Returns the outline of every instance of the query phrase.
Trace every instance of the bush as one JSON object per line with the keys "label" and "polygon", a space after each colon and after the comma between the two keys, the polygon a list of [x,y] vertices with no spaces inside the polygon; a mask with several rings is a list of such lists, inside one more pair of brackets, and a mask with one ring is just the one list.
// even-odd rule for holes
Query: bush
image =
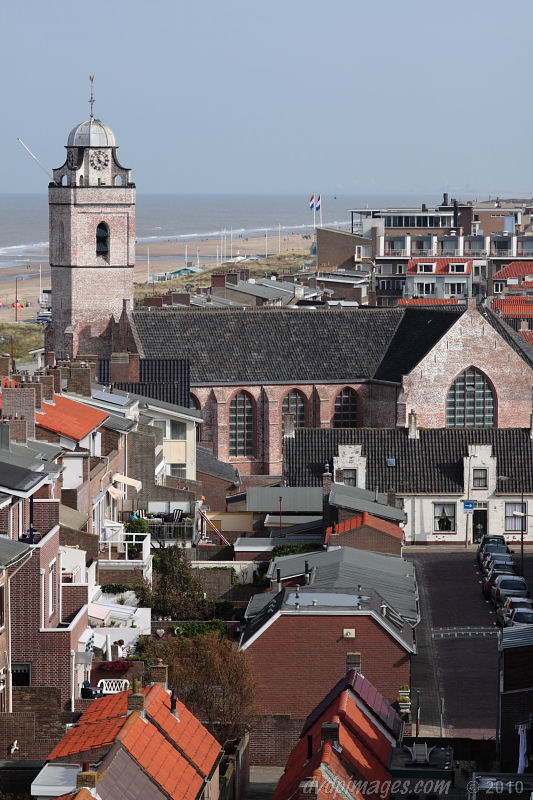
{"label": "bush", "polygon": [[310,552],[322,551],[325,548],[320,544],[313,544],[287,544],[275,546],[272,551],[272,557],[274,558],[292,555],[304,554]]}
{"label": "bush", "polygon": [[234,605],[229,601],[224,599],[215,601],[215,611],[216,617],[222,619],[227,620],[232,619],[235,612]]}
{"label": "bush", "polygon": [[226,636],[226,627],[223,621],[215,618],[207,621],[191,622],[180,625],[173,628],[174,635],[189,638],[194,638],[198,636],[202,636],[209,633],[214,633],[222,636]]}
{"label": "bush", "polygon": [[125,592],[133,588],[124,584],[116,583],[110,583],[101,585],[101,589],[103,593],[108,594],[120,594]]}
{"label": "bush", "polygon": [[146,533],[149,531],[148,520],[141,518],[132,518],[129,522],[125,523],[125,531],[132,533]]}
{"label": "bush", "polygon": [[120,659],[114,661],[104,662],[100,665],[100,669],[104,671],[114,672],[117,671],[122,671],[126,670],[130,668],[130,663],[125,660]]}

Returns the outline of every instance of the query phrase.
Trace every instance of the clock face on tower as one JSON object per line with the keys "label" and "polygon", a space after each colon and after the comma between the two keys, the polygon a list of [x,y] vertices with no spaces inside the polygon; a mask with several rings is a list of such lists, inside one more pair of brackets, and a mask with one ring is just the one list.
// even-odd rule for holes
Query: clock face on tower
{"label": "clock face on tower", "polygon": [[96,150],[91,154],[90,159],[90,163],[93,168],[97,170],[101,170],[107,166],[109,162],[109,158],[108,154],[104,151],[100,150]]}

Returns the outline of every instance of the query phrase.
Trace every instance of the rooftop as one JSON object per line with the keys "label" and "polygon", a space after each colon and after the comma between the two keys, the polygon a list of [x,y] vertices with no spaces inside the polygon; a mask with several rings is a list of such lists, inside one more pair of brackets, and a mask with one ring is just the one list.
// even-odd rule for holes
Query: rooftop
{"label": "rooftop", "polygon": [[53,404],[43,402],[41,411],[36,410],[35,423],[40,427],[79,442],[108,419],[108,414],[72,399],[56,394]]}
{"label": "rooftop", "polygon": [[115,137],[111,129],[98,119],[92,118],[77,125],[70,131],[67,142],[67,147],[112,147],[116,146]]}

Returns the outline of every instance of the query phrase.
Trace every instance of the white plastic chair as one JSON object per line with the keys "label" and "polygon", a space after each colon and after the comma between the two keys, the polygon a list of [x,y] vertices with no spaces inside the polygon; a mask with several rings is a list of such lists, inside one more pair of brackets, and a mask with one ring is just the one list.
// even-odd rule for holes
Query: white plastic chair
{"label": "white plastic chair", "polygon": [[98,680],[97,688],[102,690],[103,695],[118,693],[129,689],[130,684],[128,679],[112,678],[106,678]]}

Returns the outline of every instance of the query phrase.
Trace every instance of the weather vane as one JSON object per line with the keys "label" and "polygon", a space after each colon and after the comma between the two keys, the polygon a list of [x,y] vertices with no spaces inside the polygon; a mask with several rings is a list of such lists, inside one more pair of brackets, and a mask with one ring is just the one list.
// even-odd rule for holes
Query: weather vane
{"label": "weather vane", "polygon": [[90,113],[90,117],[91,121],[94,117],[93,114],[93,110],[94,100],[93,91],[94,75],[90,75],[89,77],[91,88],[91,94],[89,102],[91,108]]}

